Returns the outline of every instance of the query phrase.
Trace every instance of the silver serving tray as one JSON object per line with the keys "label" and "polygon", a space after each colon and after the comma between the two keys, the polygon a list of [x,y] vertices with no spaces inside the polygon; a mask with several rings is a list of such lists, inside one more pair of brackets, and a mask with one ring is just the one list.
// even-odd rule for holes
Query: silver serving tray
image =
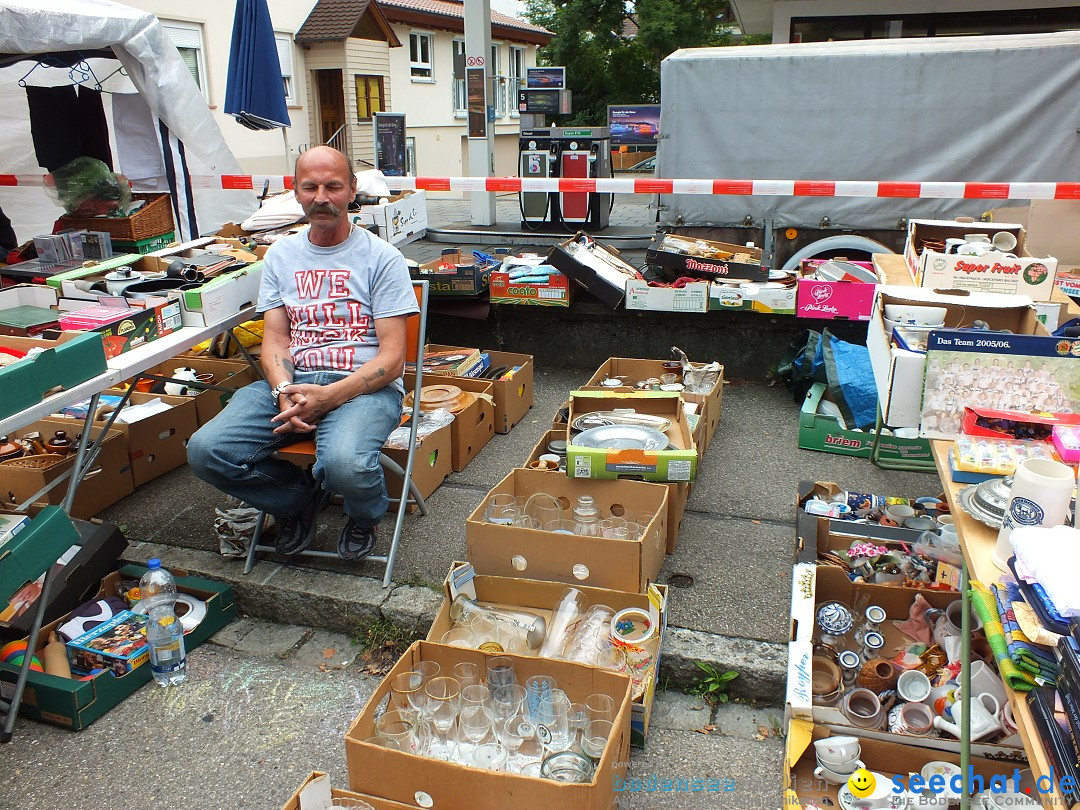
{"label": "silver serving tray", "polygon": [[664,450],[669,443],[666,435],[652,428],[632,425],[606,425],[586,430],[576,436],[571,442],[576,445],[595,449],[618,450],[634,449],[648,451]]}
{"label": "silver serving tray", "polygon": [[630,410],[623,411],[601,411],[586,413],[576,418],[571,426],[574,430],[585,431],[598,427],[613,426],[630,426],[647,428],[661,432],[668,430],[671,425],[671,421],[665,417],[644,413],[640,413]]}

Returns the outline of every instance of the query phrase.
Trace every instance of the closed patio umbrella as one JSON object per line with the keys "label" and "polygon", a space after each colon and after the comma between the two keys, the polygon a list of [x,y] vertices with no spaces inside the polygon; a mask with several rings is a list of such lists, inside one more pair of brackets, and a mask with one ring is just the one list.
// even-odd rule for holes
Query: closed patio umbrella
{"label": "closed patio umbrella", "polygon": [[286,103],[284,87],[273,28],[266,0],[236,0],[224,110],[241,124],[255,130],[283,129],[291,125]]}

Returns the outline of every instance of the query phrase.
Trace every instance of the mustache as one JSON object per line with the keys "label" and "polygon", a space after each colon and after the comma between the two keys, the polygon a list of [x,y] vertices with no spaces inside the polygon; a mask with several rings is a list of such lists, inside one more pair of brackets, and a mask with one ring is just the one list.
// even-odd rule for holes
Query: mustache
{"label": "mustache", "polygon": [[335,216],[341,216],[341,210],[331,203],[313,203],[307,210],[308,215],[323,213]]}

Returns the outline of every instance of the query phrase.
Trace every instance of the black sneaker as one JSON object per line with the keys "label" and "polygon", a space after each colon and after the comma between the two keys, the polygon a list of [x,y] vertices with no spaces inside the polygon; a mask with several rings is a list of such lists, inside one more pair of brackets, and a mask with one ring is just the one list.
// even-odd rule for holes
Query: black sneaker
{"label": "black sneaker", "polygon": [[363,527],[356,524],[350,517],[339,538],[338,551],[340,557],[345,560],[357,561],[365,559],[373,552],[376,541],[376,527]]}
{"label": "black sneaker", "polygon": [[290,555],[298,553],[309,547],[315,537],[317,526],[317,517],[330,500],[332,494],[320,487],[316,490],[311,499],[299,515],[281,520],[275,549],[280,553]]}

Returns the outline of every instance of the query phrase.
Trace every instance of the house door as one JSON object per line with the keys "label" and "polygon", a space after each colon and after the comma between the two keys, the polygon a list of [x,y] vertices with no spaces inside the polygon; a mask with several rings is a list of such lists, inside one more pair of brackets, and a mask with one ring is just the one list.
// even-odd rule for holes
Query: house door
{"label": "house door", "polygon": [[319,142],[331,146],[348,155],[347,137],[343,86],[343,78],[341,69],[322,69],[315,71],[318,99],[319,121]]}

